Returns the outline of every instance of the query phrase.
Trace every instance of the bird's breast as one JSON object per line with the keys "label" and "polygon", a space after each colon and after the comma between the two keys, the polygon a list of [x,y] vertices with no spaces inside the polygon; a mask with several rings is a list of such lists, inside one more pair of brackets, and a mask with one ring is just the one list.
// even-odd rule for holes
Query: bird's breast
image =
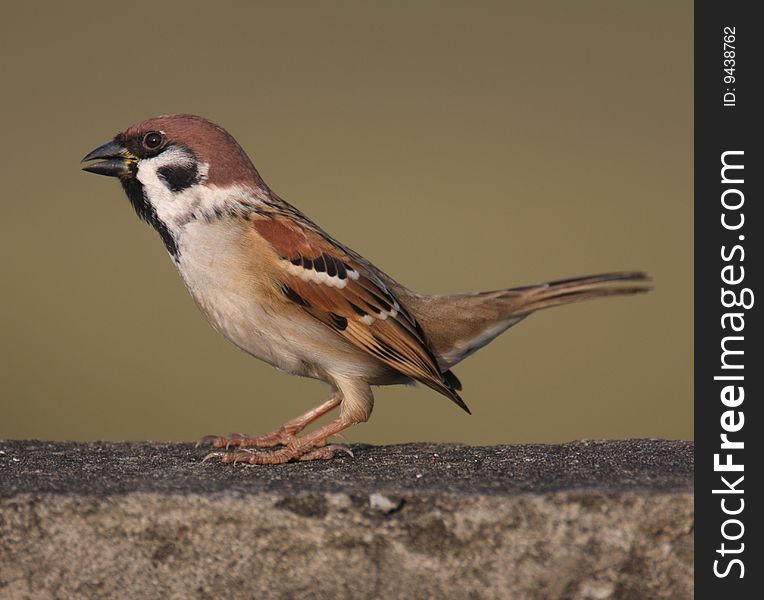
{"label": "bird's breast", "polygon": [[328,373],[361,375],[379,369],[377,362],[329,330],[325,325],[284,299],[273,278],[275,254],[258,236],[252,236],[247,222],[227,219],[216,222],[192,222],[185,226],[178,239],[179,252],[176,264],[182,278],[201,311],[217,331],[242,350],[286,372],[324,379]]}
{"label": "bird's breast", "polygon": [[241,349],[275,366],[290,371],[296,367],[296,359],[277,347],[279,335],[273,331],[278,329],[279,315],[273,300],[272,284],[268,279],[262,256],[252,245],[246,230],[246,223],[240,223],[232,218],[213,223],[195,221],[185,226],[179,238],[179,254],[176,263],[180,274],[193,298],[206,318],[217,331]]}

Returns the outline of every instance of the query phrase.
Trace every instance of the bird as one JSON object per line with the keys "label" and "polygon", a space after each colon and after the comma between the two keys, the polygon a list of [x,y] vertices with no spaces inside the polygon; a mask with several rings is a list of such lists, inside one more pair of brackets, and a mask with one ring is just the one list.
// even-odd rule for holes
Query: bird
{"label": "bird", "polygon": [[[284,372],[324,381],[332,388],[328,400],[264,436],[234,433],[227,436],[207,435],[199,441],[212,446],[204,460],[218,459],[224,463],[270,464],[327,459],[353,451],[346,445],[327,441],[349,427],[369,420],[374,404],[372,386],[420,383],[445,396],[468,414],[470,410],[459,393],[463,387],[451,368],[536,311],[589,299],[636,294],[649,290],[647,273],[640,271],[614,272],[491,291],[435,295],[413,292],[335,238],[269,188],[240,144],[224,128],[200,116],[184,114],[155,116],[132,125],[83,157],[83,171],[117,178],[139,218],[156,230],[193,299],[213,328],[242,350]],[[304,428],[339,407],[337,417],[305,434]]]}

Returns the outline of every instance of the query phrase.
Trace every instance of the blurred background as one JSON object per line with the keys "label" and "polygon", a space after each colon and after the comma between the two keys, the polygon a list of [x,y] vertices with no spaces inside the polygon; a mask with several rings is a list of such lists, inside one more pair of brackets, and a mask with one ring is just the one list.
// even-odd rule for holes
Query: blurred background
{"label": "blurred background", "polygon": [[159,113],[194,112],[222,124],[239,140],[271,187],[333,234],[403,283],[422,292],[450,292],[495,289],[610,270],[645,269],[655,277],[655,292],[645,296],[602,300],[537,313],[457,367],[473,417],[427,388],[380,388],[371,422],[349,430],[348,440],[378,443],[427,440],[473,443],[551,442],[582,438],[692,438],[692,2],[556,2],[157,2],[104,3],[8,4],[0,22],[3,92],[0,96],[1,253],[0,438],[193,440],[207,433],[266,432],[324,400],[329,390],[321,383],[285,375],[240,352],[212,330],[197,311],[155,232],[138,221],[116,181],[80,172],[79,158],[130,124]]}

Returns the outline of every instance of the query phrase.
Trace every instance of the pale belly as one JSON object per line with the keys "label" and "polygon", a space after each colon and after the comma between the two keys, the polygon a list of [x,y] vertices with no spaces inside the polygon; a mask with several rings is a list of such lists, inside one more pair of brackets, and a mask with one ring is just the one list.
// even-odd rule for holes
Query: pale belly
{"label": "pale belly", "polygon": [[375,384],[400,383],[402,378],[377,360],[355,347],[299,308],[274,295],[275,286],[257,265],[258,258],[241,250],[241,234],[230,227],[205,223],[188,225],[180,241],[179,272],[192,296],[207,319],[218,332],[242,350],[285,372],[330,381],[336,376],[361,378]]}

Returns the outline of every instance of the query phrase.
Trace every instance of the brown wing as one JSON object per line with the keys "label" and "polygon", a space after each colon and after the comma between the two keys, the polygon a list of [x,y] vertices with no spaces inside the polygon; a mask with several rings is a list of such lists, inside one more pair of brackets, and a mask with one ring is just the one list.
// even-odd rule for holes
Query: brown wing
{"label": "brown wing", "polygon": [[252,220],[255,230],[272,245],[279,256],[281,271],[278,275],[281,290],[288,299],[356,346],[402,374],[420,382],[445,395],[469,413],[469,409],[456,392],[458,381],[450,372],[442,374],[419,324],[375,273],[373,267],[358,256],[340,245],[323,232],[309,224],[278,214],[261,214]]}

